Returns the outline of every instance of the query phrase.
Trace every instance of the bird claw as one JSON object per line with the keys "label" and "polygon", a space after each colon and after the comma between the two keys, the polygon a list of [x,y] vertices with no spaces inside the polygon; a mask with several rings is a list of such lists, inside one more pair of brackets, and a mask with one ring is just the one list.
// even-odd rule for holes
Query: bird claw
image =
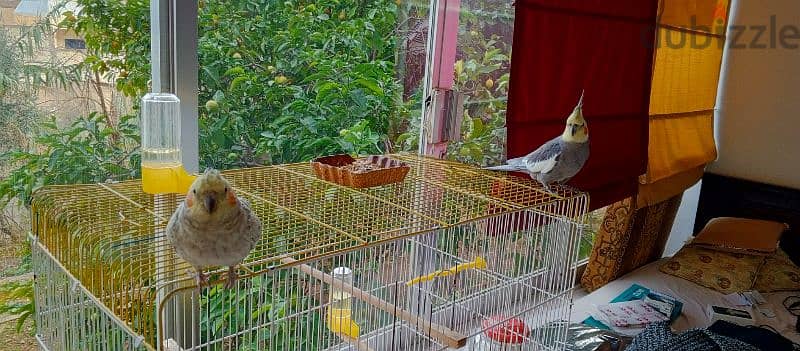
{"label": "bird claw", "polygon": [[[556,196],[558,195],[558,192],[552,188],[551,189],[551,184],[548,184],[542,183],[544,190],[550,194]],[[560,183],[559,183],[555,183],[553,184],[560,185]]]}
{"label": "bird claw", "polygon": [[230,266],[227,275],[227,279],[225,283],[225,288],[228,289],[232,289],[236,286],[238,278],[238,276],[235,266]]}
{"label": "bird claw", "polygon": [[197,269],[193,271],[189,269],[187,269],[187,273],[194,278],[198,287],[198,289],[202,289],[204,287],[208,285],[208,275],[205,274],[201,269]]}

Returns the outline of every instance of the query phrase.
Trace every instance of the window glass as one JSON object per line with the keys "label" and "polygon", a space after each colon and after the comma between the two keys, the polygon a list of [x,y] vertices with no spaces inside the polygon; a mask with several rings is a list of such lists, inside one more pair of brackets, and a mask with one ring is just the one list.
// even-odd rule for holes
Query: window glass
{"label": "window glass", "polygon": [[238,2],[202,1],[199,11],[199,83],[201,166],[228,168],[307,161],[315,157],[338,153],[373,154],[395,151],[397,138],[412,122],[413,99],[421,83],[417,73],[424,64],[424,49],[428,33],[420,27],[427,23],[427,9],[401,1],[318,0],[314,1],[246,1]]}
{"label": "window glass", "polygon": [[64,47],[68,49],[84,49],[86,48],[85,41],[81,39],[65,39],[64,42]]}

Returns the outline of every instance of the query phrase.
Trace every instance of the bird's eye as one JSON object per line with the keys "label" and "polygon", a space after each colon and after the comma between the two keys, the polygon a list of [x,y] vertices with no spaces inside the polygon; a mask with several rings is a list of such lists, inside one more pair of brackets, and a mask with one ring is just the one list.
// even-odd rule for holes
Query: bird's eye
{"label": "bird's eye", "polygon": [[193,189],[192,191],[195,195],[196,193],[196,189]]}
{"label": "bird's eye", "polygon": [[227,194],[228,191],[228,188],[226,187],[225,186],[224,190]]}

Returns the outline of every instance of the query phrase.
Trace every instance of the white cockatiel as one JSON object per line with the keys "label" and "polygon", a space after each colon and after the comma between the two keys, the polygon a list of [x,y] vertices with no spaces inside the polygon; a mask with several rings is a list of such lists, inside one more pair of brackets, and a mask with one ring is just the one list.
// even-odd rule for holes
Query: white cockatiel
{"label": "white cockatiel", "polygon": [[571,115],[567,118],[565,130],[561,135],[547,142],[526,156],[508,160],[506,165],[485,168],[489,170],[502,171],[518,171],[528,173],[534,179],[540,182],[547,190],[551,191],[549,186],[554,183],[561,184],[568,181],[581,170],[588,158],[590,150],[588,128],[582,113],[583,99],[583,93],[578,103]]}
{"label": "white cockatiel", "polygon": [[236,266],[243,261],[260,239],[262,226],[260,221],[252,211],[249,204],[245,199],[237,197],[229,182],[216,170],[208,169],[194,181],[184,201],[178,207],[167,224],[166,235],[180,257],[193,266],[198,286],[201,287],[207,283],[207,277],[202,270],[206,268],[220,266],[229,266],[226,287],[232,289],[237,279]]}

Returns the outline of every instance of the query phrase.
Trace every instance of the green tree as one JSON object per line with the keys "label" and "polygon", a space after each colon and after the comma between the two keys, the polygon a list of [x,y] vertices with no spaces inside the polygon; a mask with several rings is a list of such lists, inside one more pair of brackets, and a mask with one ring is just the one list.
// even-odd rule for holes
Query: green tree
{"label": "green tree", "polygon": [[16,28],[0,28],[0,152],[12,145],[26,145],[27,137],[34,127],[37,117],[41,115],[36,106],[36,94],[42,88],[52,86],[66,86],[75,75],[74,67],[57,67],[52,62],[35,60],[44,48],[45,39],[52,29],[51,17],[47,16],[42,20],[31,26]]}
{"label": "green tree", "polygon": [[[399,87],[394,75],[394,34],[396,4],[391,0],[371,1],[355,0],[285,1],[217,1],[201,1],[199,22],[200,96],[200,129],[202,165],[220,168],[247,166],[257,164],[300,161],[331,153],[381,153],[385,147],[390,126],[401,116],[402,105],[395,101]],[[0,208],[16,199],[28,204],[34,190],[42,185],[114,181],[138,176],[140,139],[135,116],[124,116],[117,122],[100,113],[93,113],[76,121],[66,129],[59,129],[52,121],[40,120],[34,148],[14,150],[0,155],[1,162],[17,165],[9,177],[0,180]],[[64,13],[59,25],[77,32],[86,39],[87,57],[78,68],[93,79],[113,82],[116,89],[135,101],[150,88],[148,0],[78,0],[81,11]],[[290,296],[284,296],[286,302],[270,304],[265,313],[283,313],[298,303]],[[213,293],[203,297],[213,306],[226,297]],[[233,314],[230,318],[249,318]]]}
{"label": "green tree", "polygon": [[[205,166],[224,168],[302,161],[321,155],[336,153],[378,153],[383,151],[390,123],[398,118],[395,98],[398,87],[394,74],[394,32],[396,5],[394,1],[322,0],[311,2],[295,0],[282,2],[264,1],[201,1],[199,18],[200,108],[201,163]],[[148,1],[78,0],[83,9],[78,13],[67,13],[62,25],[85,36],[89,55],[83,66],[116,82],[116,88],[135,100],[148,90],[149,64],[149,44]],[[346,139],[353,133],[370,133],[366,138],[377,142],[361,143]]]}
{"label": "green tree", "polygon": [[[507,2],[496,0],[480,0],[462,4],[460,15],[456,59],[454,66],[454,90],[464,94],[464,113],[461,131],[461,140],[449,143],[447,157],[453,160],[478,165],[487,165],[500,163],[505,157],[506,133],[505,129],[511,50],[511,44],[513,25],[513,9],[507,7]],[[408,122],[408,130],[399,136],[396,141],[400,149],[410,151],[417,151],[420,130],[419,121],[412,117]],[[417,110],[411,116],[417,116],[421,113],[419,105],[421,94],[417,93],[410,99]]]}
{"label": "green tree", "polygon": [[459,49],[454,69],[456,89],[465,94],[465,114],[462,126],[462,140],[449,145],[448,154],[450,158],[463,162],[481,165],[498,164],[505,158],[506,133],[505,129],[513,24],[513,9],[506,6],[507,2],[500,0],[481,0],[472,2],[463,7],[460,17],[458,41]]}
{"label": "green tree", "polygon": [[66,128],[59,127],[53,120],[39,122],[39,135],[34,138],[37,147],[31,151],[15,150],[0,155],[0,162],[17,165],[7,178],[0,181],[0,208],[3,208],[15,198],[25,204],[29,203],[34,190],[45,185],[87,183],[128,180],[139,176],[140,168],[138,123],[134,116],[123,116],[117,125],[111,127],[106,116],[93,113],[86,117],[82,117]]}

